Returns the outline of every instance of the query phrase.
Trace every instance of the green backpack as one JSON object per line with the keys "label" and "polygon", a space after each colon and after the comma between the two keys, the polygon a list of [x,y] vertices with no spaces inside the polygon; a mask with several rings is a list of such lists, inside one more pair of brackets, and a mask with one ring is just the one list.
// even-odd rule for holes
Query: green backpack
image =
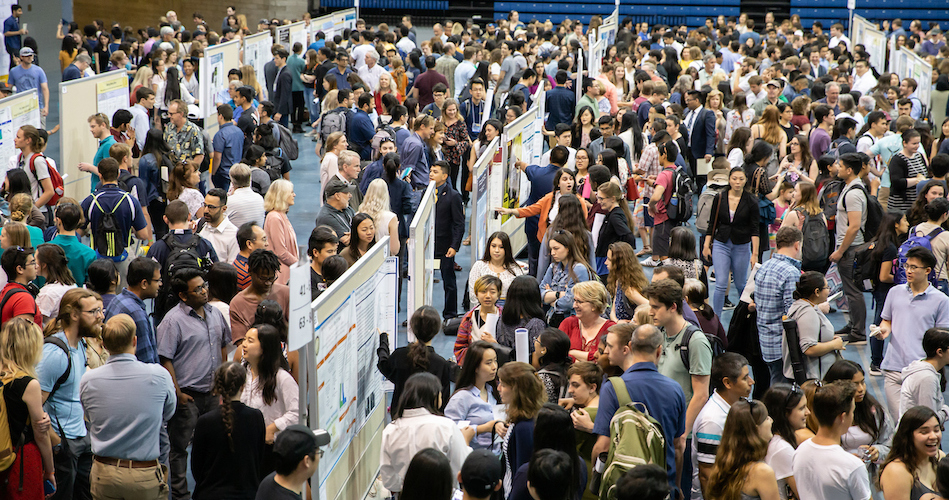
{"label": "green backpack", "polygon": [[639,465],[654,464],[666,469],[666,443],[661,424],[651,416],[643,403],[631,401],[624,381],[619,377],[610,377],[609,379],[617,395],[619,405],[610,422],[610,447],[606,469],[602,476],[599,494],[600,500],[615,500],[617,497],[615,485],[627,471]]}

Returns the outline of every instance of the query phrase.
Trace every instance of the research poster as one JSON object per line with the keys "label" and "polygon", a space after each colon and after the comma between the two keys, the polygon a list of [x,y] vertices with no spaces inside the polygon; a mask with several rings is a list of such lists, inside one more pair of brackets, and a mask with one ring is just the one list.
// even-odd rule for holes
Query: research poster
{"label": "research poster", "polygon": [[17,130],[24,125],[32,125],[40,129],[41,121],[37,90],[33,89],[26,92],[14,95],[0,101],[0,165],[5,166],[8,160],[18,153],[14,143]]}
{"label": "research poster", "polygon": [[318,318],[313,334],[317,340],[316,361],[319,419],[319,426],[331,434],[331,441],[320,461],[320,499],[331,499],[336,494],[326,491],[326,480],[337,465],[350,468],[352,464],[340,463],[340,459],[374,411],[385,404],[382,375],[378,372],[376,352],[379,345],[379,331],[390,333],[390,348],[397,328],[397,257],[387,257],[382,264],[370,265],[369,260],[362,266],[350,270],[356,274],[344,283],[337,293],[348,293],[347,297],[332,314],[325,318]]}
{"label": "research poster", "polygon": [[127,74],[123,71],[115,71],[115,77],[101,81],[96,83],[97,112],[104,115],[108,118],[110,123],[115,112],[121,109],[126,109],[129,107],[130,97]]}

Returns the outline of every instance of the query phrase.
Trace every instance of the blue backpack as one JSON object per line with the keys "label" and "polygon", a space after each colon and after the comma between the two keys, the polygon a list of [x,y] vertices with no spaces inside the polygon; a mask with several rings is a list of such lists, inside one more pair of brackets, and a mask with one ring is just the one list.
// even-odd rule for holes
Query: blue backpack
{"label": "blue backpack", "polygon": [[[920,246],[932,251],[932,240],[944,231],[941,227],[937,227],[929,233],[924,235],[918,234],[915,226],[910,229],[908,238],[898,249],[897,265],[894,271],[894,284],[903,284],[907,282],[905,267],[907,259],[907,255],[910,249]],[[929,280],[931,284],[936,284],[939,272],[935,269],[932,269],[929,274]]]}

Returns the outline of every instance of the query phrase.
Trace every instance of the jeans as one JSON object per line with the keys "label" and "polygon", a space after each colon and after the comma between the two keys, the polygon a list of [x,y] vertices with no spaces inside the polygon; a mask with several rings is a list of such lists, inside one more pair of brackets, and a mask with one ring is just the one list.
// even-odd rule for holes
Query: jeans
{"label": "jeans", "polygon": [[856,339],[864,339],[866,336],[866,304],[863,292],[854,281],[853,270],[853,266],[855,255],[857,245],[851,245],[843,255],[838,264],[838,268],[841,278],[844,293],[847,299],[850,320],[848,325],[851,329],[851,335]]}
{"label": "jeans", "polygon": [[[879,325],[882,320],[882,312],[885,301],[886,295],[891,287],[885,287],[878,285],[874,290],[873,295],[875,308],[874,321],[873,323]],[[869,337],[869,342],[871,353],[871,364],[879,367],[882,363],[884,352],[885,341],[875,337]]]}
{"label": "jeans", "polygon": [[457,316],[458,299],[457,298],[458,294],[455,267],[455,262],[454,257],[450,257],[440,256],[440,271],[444,294],[444,300],[443,317],[446,319]]}
{"label": "jeans", "polygon": [[304,98],[309,116],[310,123],[315,122],[319,118],[320,114],[319,108],[319,104],[314,102],[314,97],[315,97],[313,88],[308,87],[304,89]]}
{"label": "jeans", "polygon": [[[770,385],[773,385],[777,383],[787,383],[790,381],[783,374],[784,366],[782,358],[774,361],[766,361],[770,374]],[[756,379],[756,383],[761,383],[760,379]]]}
{"label": "jeans", "polygon": [[539,222],[539,217],[533,216],[525,219],[525,234],[527,239],[529,275],[542,278],[547,269],[542,270],[538,269],[538,262],[541,245],[536,236]]}
{"label": "jeans", "polygon": [[211,177],[211,181],[214,187],[222,189],[226,192],[230,188],[229,167],[219,166],[216,171]]}
{"label": "jeans", "polygon": [[737,293],[741,294],[746,283],[748,275],[752,248],[751,243],[735,244],[730,241],[726,242],[714,241],[712,245],[712,260],[717,278],[715,284],[715,292],[712,298],[712,307],[720,318],[726,297],[729,283],[728,276],[732,272]]}
{"label": "jeans", "polygon": [[[687,438],[683,456],[682,467],[681,482],[679,486],[683,492],[684,498],[690,498],[693,480],[693,465],[691,457],[691,448],[694,444],[692,438]],[[686,435],[690,434],[687,431]]]}
{"label": "jeans", "polygon": [[191,499],[191,493],[188,488],[187,475],[188,453],[187,449],[192,440],[197,418],[218,406],[219,397],[206,393],[202,393],[186,389],[181,389],[184,393],[192,397],[193,401],[185,403],[179,400],[175,413],[172,418],[168,421],[167,426],[170,443],[170,481],[173,500],[187,499]]}
{"label": "jeans", "polygon": [[80,500],[91,499],[90,488],[90,475],[93,459],[90,435],[79,438],[64,440],[54,453],[55,478],[58,488],[51,498],[55,500]]}

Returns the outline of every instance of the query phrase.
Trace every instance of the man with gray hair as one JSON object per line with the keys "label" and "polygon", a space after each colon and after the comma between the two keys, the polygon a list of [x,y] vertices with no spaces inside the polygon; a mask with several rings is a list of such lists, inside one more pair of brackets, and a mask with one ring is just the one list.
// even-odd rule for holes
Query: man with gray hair
{"label": "man with gray hair", "polygon": [[698,71],[698,89],[705,85],[709,85],[713,76],[717,73],[725,74],[724,72],[718,64],[714,55],[709,54],[703,57],[703,68]]}
{"label": "man with gray hair", "polygon": [[373,94],[377,90],[382,73],[386,72],[385,69],[377,64],[380,56],[375,49],[369,49],[364,55],[365,64],[359,68],[357,74],[369,87],[369,91]]}
{"label": "man with gray hair", "polygon": [[62,76],[62,81],[65,82],[81,78],[86,70],[91,66],[92,62],[91,57],[86,54],[81,54],[76,56],[72,63],[64,69]]}
{"label": "man with gray hair", "polygon": [[621,367],[625,372],[619,377],[610,377],[600,392],[600,404],[592,433],[598,436],[590,459],[595,461],[599,454],[610,450],[610,422],[616,412],[630,402],[641,403],[653,418],[659,421],[664,432],[666,443],[666,463],[656,465],[664,465],[668,473],[669,484],[674,487],[681,483],[681,475],[686,433],[685,425],[686,401],[682,389],[678,383],[658,372],[658,362],[663,353],[663,335],[655,325],[644,325],[635,327],[628,323],[614,325],[608,329],[605,352],[611,365]]}
{"label": "man with gray hair", "polygon": [[446,95],[454,96],[455,86],[454,82],[456,69],[460,63],[455,57],[455,43],[449,42],[443,46],[443,55],[436,60],[435,70],[446,78],[448,82],[449,93]]}
{"label": "man with gray hair", "polygon": [[228,218],[237,228],[248,222],[253,222],[262,227],[265,220],[263,197],[254,191],[251,185],[251,169],[246,163],[237,163],[230,168],[229,174],[231,183],[234,189],[233,194],[228,196]]}
{"label": "man with gray hair", "polygon": [[357,213],[362,200],[363,196],[358,186],[358,179],[360,171],[360,157],[356,152],[348,150],[344,150],[339,155],[338,163],[339,167],[337,172],[329,177],[327,181],[323,184],[323,202],[325,203],[325,194],[326,188],[334,178],[346,184],[355,187],[350,198],[349,204]]}

